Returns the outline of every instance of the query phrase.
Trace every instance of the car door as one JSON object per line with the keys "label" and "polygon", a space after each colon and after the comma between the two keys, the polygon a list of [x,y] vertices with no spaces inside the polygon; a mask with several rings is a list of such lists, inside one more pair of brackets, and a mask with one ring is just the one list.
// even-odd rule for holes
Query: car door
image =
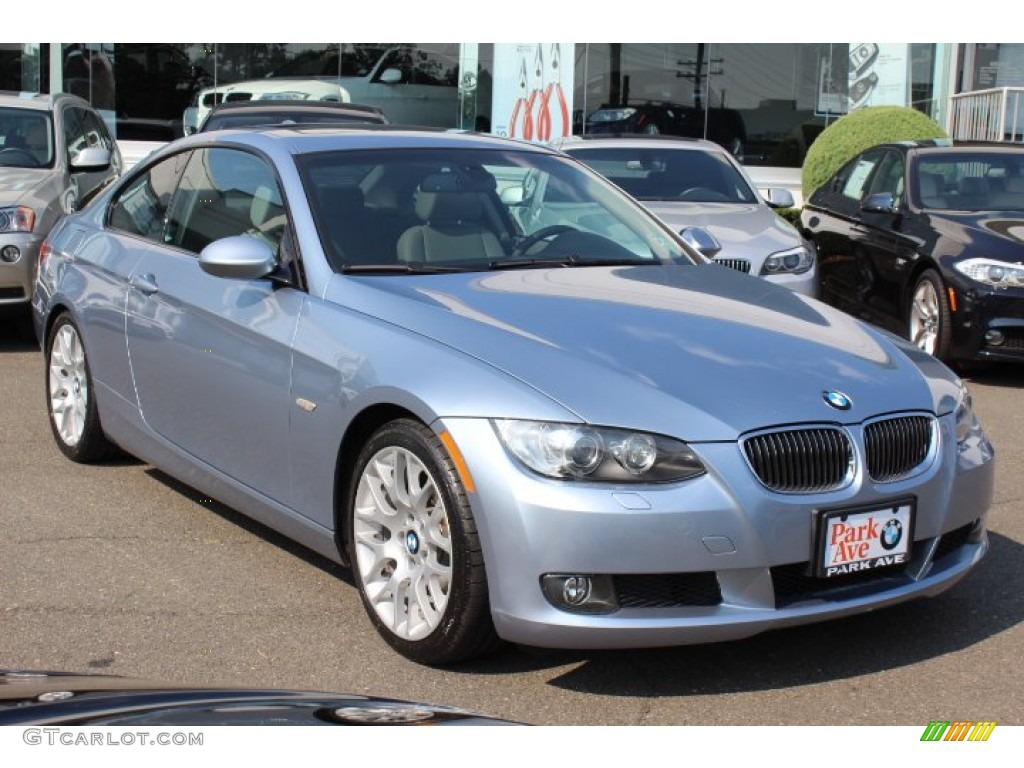
{"label": "car door", "polygon": [[260,237],[280,253],[288,221],[280,186],[270,165],[263,158],[236,148],[195,149],[188,160],[162,226],[162,241],[146,249],[131,276],[127,307],[127,338],[133,375],[143,419],[154,431],[190,455],[271,498],[286,504],[289,486],[288,461],[281,453],[287,433],[292,341],[305,294],[297,288],[272,279],[229,279],[210,275],[200,267],[199,254],[206,245],[221,238],[240,235]]}
{"label": "car door", "polygon": [[802,220],[817,248],[819,263],[818,267],[822,299],[856,316],[871,320],[871,308],[864,300],[873,287],[873,275],[870,269],[870,260],[864,249],[864,228],[862,220],[861,201],[869,187],[874,173],[885,154],[882,149],[873,149],[859,155],[844,166],[829,183],[812,194]]}
{"label": "car door", "polygon": [[[860,266],[861,273],[868,276],[864,283],[865,292],[863,297],[875,322],[901,334],[905,332],[905,302],[906,284],[917,257],[915,244],[902,230],[905,219],[906,162],[903,154],[896,150],[887,150],[881,159],[862,200],[860,225],[856,228],[863,262]],[[887,196],[881,199],[891,201],[891,207],[864,205],[870,201],[879,202],[879,195]]]}

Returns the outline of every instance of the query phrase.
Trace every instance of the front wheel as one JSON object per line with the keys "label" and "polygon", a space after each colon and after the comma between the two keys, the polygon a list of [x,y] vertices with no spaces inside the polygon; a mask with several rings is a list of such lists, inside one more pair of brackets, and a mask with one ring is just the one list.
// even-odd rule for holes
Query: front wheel
{"label": "front wheel", "polygon": [[68,458],[80,463],[99,461],[118,454],[118,448],[107,438],[102,429],[95,399],[94,388],[84,345],[78,328],[68,314],[64,314],[57,319],[48,334],[46,348],[46,374],[48,411],[51,428],[59,448]]}
{"label": "front wheel", "polygon": [[439,438],[424,425],[408,419],[400,419],[383,426],[367,441],[356,462],[347,509],[349,553],[355,581],[366,610],[378,633],[397,651],[413,661],[434,665],[454,663],[489,653],[499,645],[491,619],[481,545],[463,484],[453,461]]}
{"label": "front wheel", "polygon": [[908,338],[919,348],[945,362],[950,362],[951,331],[951,314],[949,302],[941,277],[935,270],[927,269],[919,276],[912,293],[908,315]]}

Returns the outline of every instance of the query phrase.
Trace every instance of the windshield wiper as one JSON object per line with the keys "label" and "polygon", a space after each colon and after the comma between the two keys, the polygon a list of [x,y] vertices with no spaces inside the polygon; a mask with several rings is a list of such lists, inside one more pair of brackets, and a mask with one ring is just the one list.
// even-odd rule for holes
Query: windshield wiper
{"label": "windshield wiper", "polygon": [[653,264],[661,263],[655,260],[647,260],[623,258],[605,258],[585,259],[575,253],[568,256],[552,259],[544,259],[540,258],[497,260],[489,263],[488,268],[492,270],[506,270],[530,268],[596,266],[640,266],[648,263]]}
{"label": "windshield wiper", "polygon": [[380,264],[350,264],[342,267],[341,272],[345,274],[431,274],[463,272],[467,270],[461,267],[419,264],[397,263],[382,263]]}

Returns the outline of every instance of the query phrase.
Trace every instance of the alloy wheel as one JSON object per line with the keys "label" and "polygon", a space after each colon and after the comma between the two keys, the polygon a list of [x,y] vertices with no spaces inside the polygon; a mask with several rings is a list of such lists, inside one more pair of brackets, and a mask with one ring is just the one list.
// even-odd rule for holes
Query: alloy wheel
{"label": "alloy wheel", "polygon": [[49,362],[49,391],[50,413],[57,433],[64,444],[70,447],[78,445],[85,430],[89,397],[89,386],[84,349],[77,331],[73,325],[65,324],[58,329],[53,339]]}
{"label": "alloy wheel", "polygon": [[417,456],[405,448],[390,445],[374,454],[365,466],[359,478],[353,512],[353,537],[356,573],[368,601],[384,626],[401,639],[411,641],[423,639],[436,629],[445,613],[452,587],[452,543],[448,514],[436,480]]}

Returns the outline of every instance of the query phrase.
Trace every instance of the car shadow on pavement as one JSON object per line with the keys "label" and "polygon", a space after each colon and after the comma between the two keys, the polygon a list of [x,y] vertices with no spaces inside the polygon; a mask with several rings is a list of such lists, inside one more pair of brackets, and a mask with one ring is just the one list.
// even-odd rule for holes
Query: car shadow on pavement
{"label": "car shadow on pavement", "polygon": [[769,690],[816,684],[877,673],[961,651],[1019,624],[1024,618],[1024,594],[1020,589],[1019,569],[1024,553],[1024,545],[1004,536],[990,533],[990,551],[976,570],[947,592],[933,599],[918,600],[858,616],[780,630],[728,643],[639,650],[570,652],[512,648],[487,659],[453,668],[453,672],[496,675],[573,665],[571,669],[547,681],[549,685],[582,693],[629,697],[696,696]]}
{"label": "car shadow on pavement", "polygon": [[16,311],[9,307],[0,307],[0,353],[13,352],[25,352],[38,351],[39,347],[34,334],[30,316],[20,311]]}
{"label": "car shadow on pavement", "polygon": [[[774,631],[743,640],[723,643],[665,648],[598,651],[563,651],[508,645],[495,654],[482,659],[443,668],[447,674],[504,675],[567,667],[571,669],[548,680],[550,685],[582,693],[629,697],[689,696],[756,691],[816,684],[880,672],[961,651],[1024,621],[1024,593],[1019,588],[1019,565],[1024,559],[1024,545],[1002,535],[990,532],[990,550],[978,568],[946,593],[935,598],[918,600],[852,617]],[[198,491],[155,468],[146,467],[146,474],[215,514],[354,588],[349,570],[227,506],[207,498]]]}
{"label": "car shadow on pavement", "polygon": [[996,387],[1006,387],[1019,388],[1024,386],[1024,366],[1011,364],[991,365],[982,367],[975,370],[964,371],[962,376],[969,384],[975,382],[979,384]]}
{"label": "car shadow on pavement", "polygon": [[145,473],[150,477],[182,495],[202,504],[203,509],[211,511],[227,521],[302,560],[312,566],[344,582],[349,586],[356,586],[347,568],[288,538],[265,525],[217,501],[154,467],[147,467]]}

